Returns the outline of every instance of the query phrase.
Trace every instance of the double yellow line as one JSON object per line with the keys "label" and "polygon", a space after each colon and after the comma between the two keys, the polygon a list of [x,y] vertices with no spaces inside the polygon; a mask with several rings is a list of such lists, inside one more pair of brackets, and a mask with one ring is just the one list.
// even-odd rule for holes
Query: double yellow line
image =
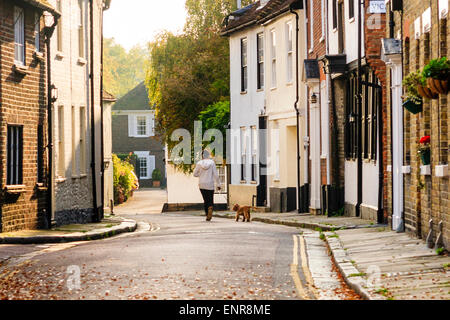
{"label": "double yellow line", "polygon": [[298,272],[299,258],[298,252],[300,251],[300,255],[302,268],[306,281],[314,298],[317,298],[317,293],[314,287],[314,283],[308,266],[306,251],[305,241],[303,236],[299,235],[293,235],[293,239],[294,243],[293,248],[293,261],[291,265],[291,275],[295,284],[299,297],[309,301],[311,299],[307,292],[307,290],[304,286],[301,280]]}

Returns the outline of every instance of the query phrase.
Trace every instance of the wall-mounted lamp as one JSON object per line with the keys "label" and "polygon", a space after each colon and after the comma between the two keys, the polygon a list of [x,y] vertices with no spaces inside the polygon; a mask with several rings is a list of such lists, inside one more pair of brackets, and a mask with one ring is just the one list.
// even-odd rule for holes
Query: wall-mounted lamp
{"label": "wall-mounted lamp", "polygon": [[317,102],[317,95],[314,93],[313,93],[310,98],[310,103],[312,104],[316,104]]}
{"label": "wall-mounted lamp", "polygon": [[54,87],[56,86],[52,84],[51,89],[51,99],[53,103],[58,100],[58,88]]}

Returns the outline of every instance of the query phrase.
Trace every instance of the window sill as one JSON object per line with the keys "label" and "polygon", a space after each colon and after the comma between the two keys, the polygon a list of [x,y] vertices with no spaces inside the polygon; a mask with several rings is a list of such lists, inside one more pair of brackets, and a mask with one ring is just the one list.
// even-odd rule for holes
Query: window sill
{"label": "window sill", "polygon": [[264,92],[264,88],[260,88],[255,91],[257,92]]}
{"label": "window sill", "polygon": [[325,41],[325,37],[323,34],[319,40],[320,44],[321,43]]}
{"label": "window sill", "polygon": [[74,180],[79,179],[82,177],[79,175],[72,175],[72,177],[70,177]]}
{"label": "window sill", "polygon": [[26,66],[15,63],[13,66],[13,71],[17,73],[22,75],[26,75],[30,74],[30,72]]}
{"label": "window sill", "polygon": [[251,181],[250,183],[254,185],[258,184],[257,183],[257,181]]}
{"label": "window sill", "polygon": [[26,186],[24,185],[8,185],[4,187],[6,188],[5,189],[6,193],[11,194],[18,194],[26,192]]}
{"label": "window sill", "polygon": [[280,179],[279,178],[275,178],[274,177],[273,182],[278,182],[276,183],[280,182]]}
{"label": "window sill", "polygon": [[286,83],[286,86],[292,86],[294,83],[291,81],[290,81]]}
{"label": "window sill", "polygon": [[277,87],[274,87],[270,88],[271,91],[273,91],[277,89]]}
{"label": "window sill", "polygon": [[80,179],[87,178],[87,174],[80,174]]}
{"label": "window sill", "polygon": [[350,18],[348,22],[351,23],[353,23],[355,21],[355,17],[351,17],[353,18]]}
{"label": "window sill", "polygon": [[308,51],[310,54],[314,52],[314,48],[310,48]]}
{"label": "window sill", "polygon": [[56,56],[55,54],[56,59],[61,60],[66,56],[61,52],[57,51],[59,52],[56,52]]}
{"label": "window sill", "polygon": [[333,28],[332,32],[335,33],[336,33],[338,29],[337,28]]}
{"label": "window sill", "polygon": [[35,59],[40,61],[43,62],[45,60],[44,55],[44,53],[43,52],[35,51],[34,50],[33,55]]}
{"label": "window sill", "polygon": [[83,66],[87,64],[87,60],[81,57],[79,57],[77,61],[77,64],[81,66]]}
{"label": "window sill", "polygon": [[240,94],[243,95],[247,94],[247,90],[243,91],[241,91]]}
{"label": "window sill", "polygon": [[240,184],[245,184],[248,182],[246,180],[242,180],[241,179]]}

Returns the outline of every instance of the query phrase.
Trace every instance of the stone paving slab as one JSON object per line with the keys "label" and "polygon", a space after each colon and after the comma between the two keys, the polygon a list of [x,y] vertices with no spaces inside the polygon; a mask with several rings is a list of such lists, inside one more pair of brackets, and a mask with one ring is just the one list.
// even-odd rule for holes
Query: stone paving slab
{"label": "stone paving slab", "polygon": [[[339,230],[334,233],[327,233],[326,239],[343,275],[354,287],[362,291],[365,299],[393,299],[450,300],[450,257],[436,254],[435,250],[427,248],[425,243],[404,233],[388,232],[379,232],[375,229],[365,229]],[[352,277],[352,273],[362,275],[359,277]],[[329,237],[335,234],[339,237]]]}

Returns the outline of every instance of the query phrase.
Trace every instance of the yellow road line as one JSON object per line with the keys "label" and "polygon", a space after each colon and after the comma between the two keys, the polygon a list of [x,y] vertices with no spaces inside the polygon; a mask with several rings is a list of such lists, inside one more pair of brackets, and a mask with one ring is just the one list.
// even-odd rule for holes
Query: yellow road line
{"label": "yellow road line", "polygon": [[318,293],[314,286],[314,281],[313,281],[311,273],[309,269],[307,257],[306,253],[306,249],[305,240],[303,236],[299,236],[300,240],[300,251],[302,263],[302,266],[303,272],[308,283],[313,293],[313,294],[316,298],[318,297]]}
{"label": "yellow road line", "polygon": [[309,300],[309,298],[305,291],[301,282],[300,277],[298,273],[298,239],[296,235],[293,235],[294,244],[293,249],[293,262],[291,265],[291,275],[295,284],[299,297],[300,297],[306,300]]}

